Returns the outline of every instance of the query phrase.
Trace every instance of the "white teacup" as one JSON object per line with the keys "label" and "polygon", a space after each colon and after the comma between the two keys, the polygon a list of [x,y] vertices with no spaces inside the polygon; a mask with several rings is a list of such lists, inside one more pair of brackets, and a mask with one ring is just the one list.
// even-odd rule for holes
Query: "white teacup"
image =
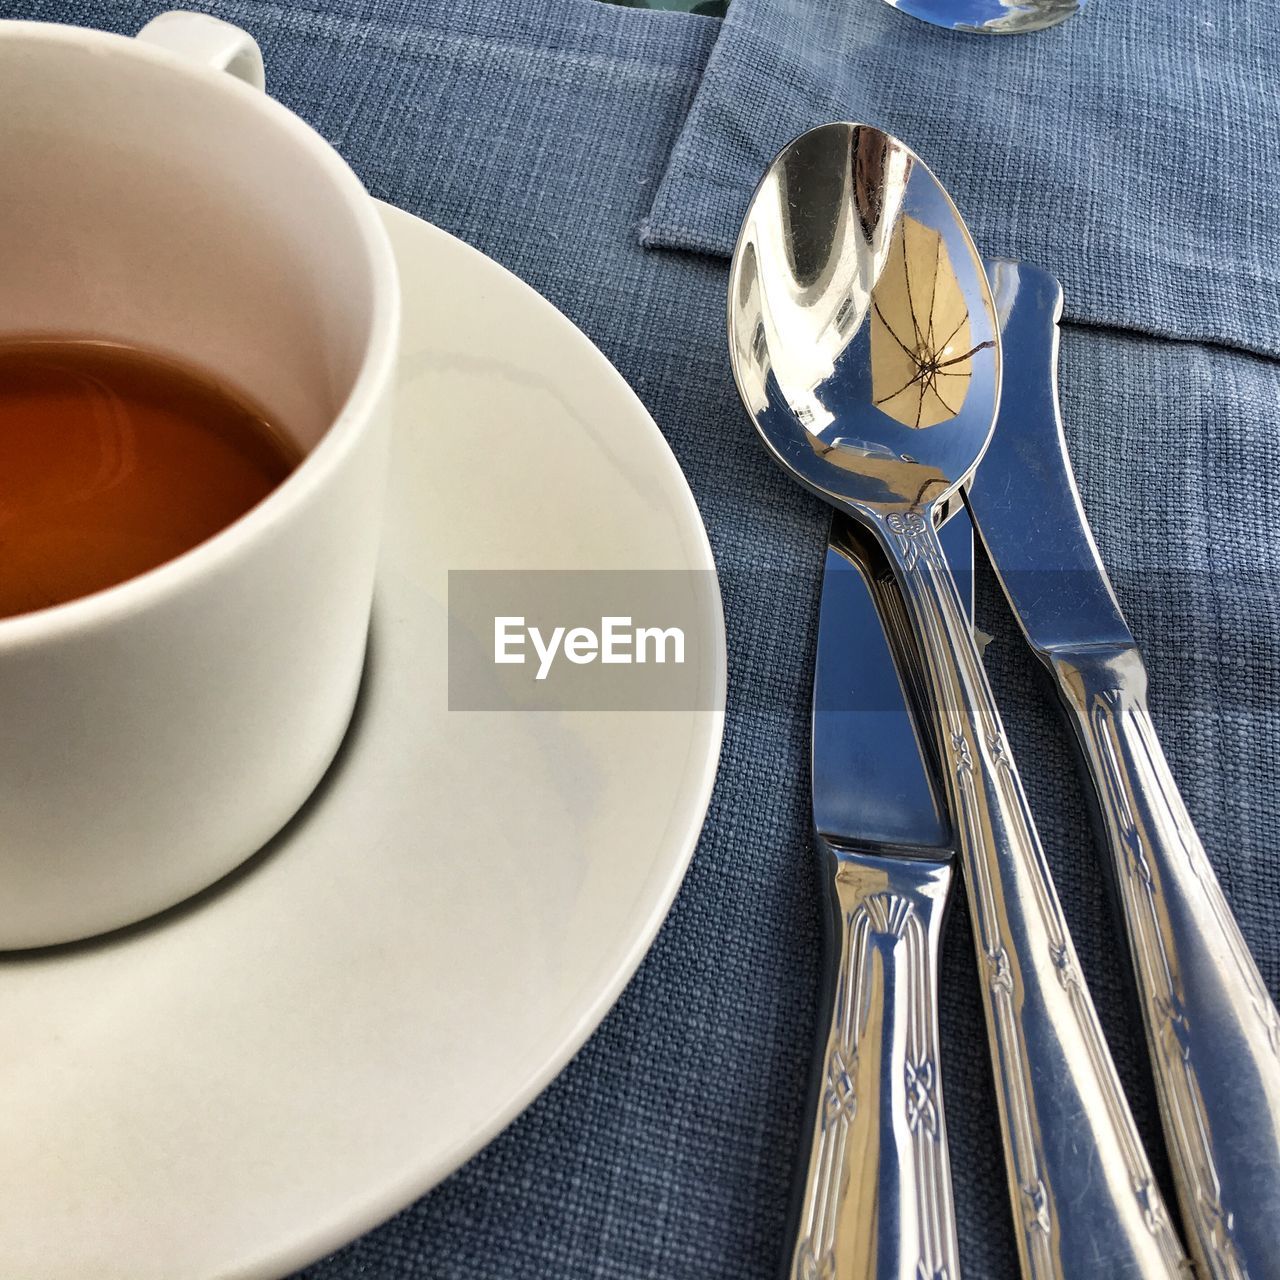
{"label": "white teacup", "polygon": [[133,38],[37,23],[0,22],[0,335],[98,336],[173,355],[247,394],[293,435],[306,456],[295,472],[257,507],[195,549],[137,578],[69,603],[0,621],[0,948],[24,948],[80,938],[130,923],[178,902],[223,876],[266,842],[292,817],[326,771],[349,723],[363,664],[378,540],[399,319],[397,269],[374,205],[351,170],[318,134],[262,92],[261,55],[244,32],[199,14],[166,14]]}

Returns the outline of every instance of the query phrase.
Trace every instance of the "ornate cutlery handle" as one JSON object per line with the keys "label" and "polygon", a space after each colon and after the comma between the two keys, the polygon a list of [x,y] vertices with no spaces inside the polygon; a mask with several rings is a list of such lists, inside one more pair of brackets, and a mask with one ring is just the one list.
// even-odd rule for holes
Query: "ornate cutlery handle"
{"label": "ornate cutlery handle", "polygon": [[1050,663],[1094,778],[1113,858],[1175,1180],[1191,1247],[1205,1280],[1277,1280],[1280,1267],[1280,1020],[1195,832],[1159,744],[1146,703],[1146,672],[1138,652],[1128,648],[1060,656]]}
{"label": "ornate cutlery handle", "polygon": [[973,925],[1021,1264],[1028,1280],[1149,1280],[1183,1274],[1184,1257],[1151,1173],[1093,1008],[983,666],[931,520],[915,510],[887,515],[880,530],[896,567],[921,645]]}
{"label": "ornate cutlery handle", "polygon": [[836,954],[828,972],[828,1022],[813,1099],[813,1125],[794,1249],[788,1263],[787,1280],[959,1280],[954,1213],[940,1084],[937,1023],[937,966],[942,917],[952,874],[950,863],[877,854],[866,859],[818,840],[827,891],[829,949]]}

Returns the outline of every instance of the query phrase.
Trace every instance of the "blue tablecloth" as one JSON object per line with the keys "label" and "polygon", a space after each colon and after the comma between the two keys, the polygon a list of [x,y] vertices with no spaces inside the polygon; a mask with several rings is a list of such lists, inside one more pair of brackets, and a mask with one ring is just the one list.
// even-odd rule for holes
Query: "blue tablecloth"
{"label": "blue tablecloth", "polygon": [[[572,317],[620,368],[665,430],[697,496],[721,570],[728,625],[730,697],[720,779],[689,877],[654,948],[614,1012],[567,1070],[510,1130],[430,1196],[305,1274],[308,1280],[572,1280],[774,1280],[796,1154],[811,1044],[818,951],[817,883],[809,855],[808,712],[816,603],[827,517],[765,458],[736,402],[724,341],[725,254],[751,186],[776,146],[805,123],[848,114],[894,129],[917,148],[952,188],[986,252],[1027,257],[1057,272],[1069,288],[1061,392],[1080,483],[1124,604],[1153,668],[1153,708],[1176,774],[1272,992],[1280,988],[1280,806],[1274,781],[1280,735],[1280,596],[1270,478],[1280,472],[1280,209],[1274,173],[1280,130],[1272,85],[1280,62],[1280,24],[1250,0],[1097,0],[1062,29],[1001,41],[936,33],[871,0],[734,0],[727,21],[611,7],[585,0],[221,0],[206,7],[252,30],[265,48],[271,90],[336,143],[375,194],[433,221],[505,263]],[[983,577],[978,621],[997,637],[987,657],[1084,966],[1145,1138],[1161,1160],[1140,1027],[1123,986],[1125,965],[1067,743],[999,597]],[[944,1064],[964,1270],[978,1280],[1017,1274],[967,918],[954,912],[945,948]],[[0,13],[135,31],[158,5],[137,0],[0,0]]]}

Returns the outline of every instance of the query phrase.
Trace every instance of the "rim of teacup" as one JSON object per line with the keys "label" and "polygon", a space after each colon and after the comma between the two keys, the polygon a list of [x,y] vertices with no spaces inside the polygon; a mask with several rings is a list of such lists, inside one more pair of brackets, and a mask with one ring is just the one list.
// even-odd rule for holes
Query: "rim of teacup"
{"label": "rim of teacup", "polygon": [[240,96],[306,149],[350,207],[373,287],[371,317],[359,366],[348,393],[323,434],[290,475],[258,503],[222,529],[172,559],[110,587],[34,611],[0,618],[0,653],[123,619],[179,592],[188,582],[217,570],[287,516],[340,467],[372,419],[378,398],[389,390],[393,376],[400,319],[399,281],[393,251],[375,204],[354,171],[331,144],[302,119],[262,91],[221,70],[206,66],[165,48],[124,35],[68,25],[21,20],[0,20],[0,43],[21,38],[52,47],[82,47],[89,44],[220,85],[220,91]]}

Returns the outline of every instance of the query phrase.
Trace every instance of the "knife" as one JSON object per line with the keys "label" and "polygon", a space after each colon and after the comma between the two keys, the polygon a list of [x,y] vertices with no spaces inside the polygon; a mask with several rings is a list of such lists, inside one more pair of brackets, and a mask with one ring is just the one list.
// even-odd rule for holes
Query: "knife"
{"label": "knife", "polygon": [[[938,759],[921,705],[922,683],[904,605],[882,554],[852,521],[836,514],[826,555],[814,679],[812,777],[815,842],[823,874],[827,955],[815,1076],[810,1096],[811,1138],[803,1156],[786,1274],[793,1280],[913,1280],[959,1274],[938,1054],[937,967],[942,923],[953,872],[952,833],[938,778]],[[963,510],[944,529],[944,545],[960,584],[972,583],[972,526]]]}
{"label": "knife", "polygon": [[1005,391],[995,434],[968,493],[970,509],[1006,594],[1030,645],[1052,676],[1096,791],[1118,890],[1183,1222],[1199,1274],[1207,1280],[1280,1279],[1280,1019],[1225,899],[1163,755],[1148,709],[1146,669],[1103,567],[1077,491],[1057,404],[1056,374],[1062,290],[1053,276],[1023,263],[987,263],[1001,323],[1005,362]]}

